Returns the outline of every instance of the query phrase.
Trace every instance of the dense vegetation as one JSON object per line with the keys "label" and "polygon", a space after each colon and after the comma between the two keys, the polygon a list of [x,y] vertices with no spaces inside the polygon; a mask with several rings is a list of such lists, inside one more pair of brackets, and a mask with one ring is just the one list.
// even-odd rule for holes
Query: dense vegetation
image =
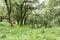
{"label": "dense vegetation", "polygon": [[39,0],[35,1],[37,0],[16,0],[18,1],[14,0],[1,0],[2,4],[1,2],[1,5],[0,9],[1,7],[0,11],[1,9],[0,14],[0,19],[1,23],[3,20],[9,22],[13,28],[14,25],[12,24],[16,24],[17,21],[17,24],[23,26],[21,25],[26,25],[26,24],[34,26],[34,25],[39,26],[37,25],[42,26],[47,26],[45,27],[49,26],[52,27],[50,26],[56,25],[60,26],[60,4],[59,6],[60,2],[59,0],[46,0],[42,2],[39,2]]}
{"label": "dense vegetation", "polygon": [[0,0],[0,40],[60,40],[60,29],[59,31],[60,27],[60,0]]}
{"label": "dense vegetation", "polygon": [[[4,22],[0,23],[1,24],[2,24],[0,27],[0,40],[60,40],[60,27],[55,26],[50,28],[45,28],[44,26],[40,28],[31,29],[31,26],[26,25],[21,27],[17,25],[14,26],[14,28],[9,26],[11,24]],[[8,24],[8,25],[7,26],[7,24]]]}

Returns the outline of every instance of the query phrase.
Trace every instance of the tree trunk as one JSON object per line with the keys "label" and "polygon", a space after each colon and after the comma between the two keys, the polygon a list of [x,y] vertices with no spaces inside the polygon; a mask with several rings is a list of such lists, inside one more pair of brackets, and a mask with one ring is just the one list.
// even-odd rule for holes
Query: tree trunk
{"label": "tree trunk", "polygon": [[12,8],[11,4],[11,0],[9,0],[9,1],[9,5],[7,0],[6,0],[5,1],[5,3],[7,7],[8,14],[8,18],[9,22],[11,25],[12,28],[13,26],[10,16]]}
{"label": "tree trunk", "polygon": [[17,20],[17,24],[19,25],[19,20]]}
{"label": "tree trunk", "polygon": [[20,25],[23,25],[23,19],[21,19]]}
{"label": "tree trunk", "polygon": [[0,22],[2,22],[2,16],[0,16]]}
{"label": "tree trunk", "polygon": [[13,26],[11,19],[9,14],[9,22],[11,25],[12,28]]}

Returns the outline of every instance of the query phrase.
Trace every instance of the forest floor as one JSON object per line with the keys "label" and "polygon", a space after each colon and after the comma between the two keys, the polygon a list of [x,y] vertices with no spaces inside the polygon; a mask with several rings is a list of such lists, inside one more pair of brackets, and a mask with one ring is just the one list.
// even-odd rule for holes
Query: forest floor
{"label": "forest floor", "polygon": [[9,24],[7,23],[0,23],[0,40],[60,40],[60,27],[56,27],[48,28],[44,28],[44,27],[32,29],[32,28],[26,25],[27,26],[20,27],[17,25],[14,26],[14,28],[9,26]]}

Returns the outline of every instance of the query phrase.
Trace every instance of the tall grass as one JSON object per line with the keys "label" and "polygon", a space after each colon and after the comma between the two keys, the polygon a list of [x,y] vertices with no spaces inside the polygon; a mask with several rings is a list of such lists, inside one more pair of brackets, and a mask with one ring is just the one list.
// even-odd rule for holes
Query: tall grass
{"label": "tall grass", "polygon": [[9,23],[3,22],[1,23],[0,24],[0,40],[60,40],[60,27],[56,27],[46,28],[43,27],[39,28],[31,29],[31,27],[27,25],[21,27],[18,25],[14,25],[14,28],[10,27]]}

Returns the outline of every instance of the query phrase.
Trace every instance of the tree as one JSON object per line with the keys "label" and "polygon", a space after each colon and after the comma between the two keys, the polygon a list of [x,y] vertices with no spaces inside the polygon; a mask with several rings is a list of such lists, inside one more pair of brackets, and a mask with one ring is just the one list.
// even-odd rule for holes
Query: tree
{"label": "tree", "polygon": [[4,0],[7,8],[8,18],[9,21],[12,27],[13,27],[13,26],[10,16],[12,8],[11,4],[11,0]]}
{"label": "tree", "polygon": [[21,3],[17,2],[14,3],[16,6],[15,10],[16,8],[16,13],[15,17],[16,19],[18,24],[22,25],[26,24],[27,16],[28,18],[28,12],[33,11],[31,10],[36,9],[31,5],[33,4],[32,1],[26,0],[22,1]]}

